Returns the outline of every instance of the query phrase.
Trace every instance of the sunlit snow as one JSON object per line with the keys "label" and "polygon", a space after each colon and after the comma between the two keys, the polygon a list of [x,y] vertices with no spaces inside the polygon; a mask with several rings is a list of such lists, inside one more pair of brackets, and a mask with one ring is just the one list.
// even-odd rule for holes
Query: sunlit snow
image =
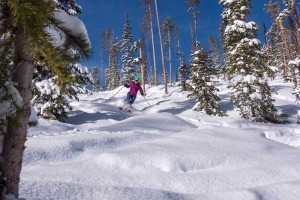
{"label": "sunlit snow", "polygon": [[146,99],[151,104],[151,108],[143,97],[139,95],[132,107],[132,113],[119,110],[117,105],[125,98],[128,89],[123,88],[113,99],[112,97],[120,88],[111,91],[95,93],[91,95],[80,95],[80,101],[72,101],[71,105],[75,108],[69,114],[67,124],[39,118],[39,125],[29,129],[21,177],[20,192],[20,197],[30,200],[45,200],[49,199],[70,200],[167,200],[171,199],[182,200],[186,199],[215,200],[298,200],[300,195],[300,127],[295,122],[298,108],[294,105],[295,97],[291,94],[292,84],[277,80],[271,83],[278,93],[275,97],[277,105],[280,111],[290,114],[291,124],[283,125],[254,123],[240,118],[229,98],[230,92],[222,81],[218,86],[222,100],[220,104],[222,108],[227,110],[228,116],[223,118],[208,116],[203,113],[192,111],[196,101],[185,97],[189,94],[176,86],[168,88],[169,94],[164,94],[164,86],[146,87]]}

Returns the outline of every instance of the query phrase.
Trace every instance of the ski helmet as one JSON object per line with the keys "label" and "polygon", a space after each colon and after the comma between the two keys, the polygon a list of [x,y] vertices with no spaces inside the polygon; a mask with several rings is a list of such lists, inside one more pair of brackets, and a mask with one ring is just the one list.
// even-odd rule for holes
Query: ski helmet
{"label": "ski helmet", "polygon": [[137,76],[135,76],[134,79],[135,81],[139,81],[141,79]]}

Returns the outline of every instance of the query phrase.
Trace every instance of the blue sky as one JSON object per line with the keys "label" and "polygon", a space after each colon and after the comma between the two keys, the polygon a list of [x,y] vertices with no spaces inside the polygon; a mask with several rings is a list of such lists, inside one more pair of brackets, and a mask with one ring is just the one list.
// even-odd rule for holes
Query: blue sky
{"label": "blue sky", "polygon": [[[141,36],[141,32],[139,29],[139,25],[142,21],[144,14],[144,9],[142,6],[142,0],[77,0],[77,3],[83,7],[83,14],[79,15],[85,24],[91,41],[94,53],[92,58],[88,61],[83,61],[83,64],[90,69],[95,66],[99,66],[100,61],[99,50],[101,32],[109,27],[114,30],[115,36],[121,37],[126,15],[128,13],[130,25],[131,25],[133,36],[133,40],[138,40]],[[157,0],[161,24],[165,18],[169,16],[172,17],[174,24],[178,25],[181,37],[182,50],[184,51],[187,62],[189,59],[191,44],[190,28],[191,14],[187,12],[188,6],[185,2],[185,0]],[[202,44],[207,45],[208,36],[211,35],[218,38],[219,32],[218,31],[221,19],[220,15],[223,11],[222,7],[218,4],[218,0],[200,0],[199,10],[200,12],[198,29],[199,35],[199,39]],[[262,24],[266,23],[268,28],[270,25],[270,19],[263,9],[264,5],[270,0],[254,0],[252,3],[252,15],[247,17],[247,21],[254,21],[260,26],[259,39],[262,39]],[[157,41],[156,48],[156,57],[160,58],[159,38],[158,37],[156,20],[154,21],[155,35]],[[175,55],[173,55],[174,61],[174,71],[177,71],[178,63],[175,59]],[[161,69],[161,60],[158,59],[158,68]],[[151,51],[151,46],[149,46],[149,51]]]}

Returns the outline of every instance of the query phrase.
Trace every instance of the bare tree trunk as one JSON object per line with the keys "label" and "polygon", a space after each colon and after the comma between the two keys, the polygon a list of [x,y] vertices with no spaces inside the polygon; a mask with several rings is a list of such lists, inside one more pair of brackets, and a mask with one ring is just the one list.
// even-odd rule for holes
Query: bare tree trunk
{"label": "bare tree trunk", "polygon": [[295,0],[293,0],[291,1],[292,7],[292,8],[294,16],[295,24],[297,39],[297,43],[298,47],[297,47],[299,55],[300,53],[300,26],[299,28],[300,24],[300,21],[299,16],[296,5],[295,4]]}
{"label": "bare tree trunk", "polygon": [[196,43],[198,40],[198,36],[197,23],[197,18],[195,17],[194,21],[195,35]]}
{"label": "bare tree trunk", "polygon": [[3,171],[6,178],[7,189],[7,193],[10,193],[18,197],[19,193],[20,171],[21,173],[23,155],[25,148],[25,144],[27,133],[27,127],[30,114],[31,106],[30,99],[31,101],[31,86],[33,75],[33,57],[30,53],[30,43],[29,39],[25,36],[21,30],[18,30],[16,35],[15,52],[16,56],[16,60],[15,64],[17,68],[12,78],[13,82],[17,83],[16,87],[18,91],[23,99],[23,107],[17,109],[16,116],[8,121],[8,127],[4,142],[4,152],[3,152],[5,161]]}
{"label": "bare tree trunk", "polygon": [[175,26],[175,38],[177,41],[177,50],[178,48],[177,53],[179,56],[179,60],[180,66],[183,62],[183,58],[182,56],[183,56],[181,51],[180,38],[179,30],[178,26]]}
{"label": "bare tree trunk", "polygon": [[168,31],[169,46],[169,61],[170,75],[170,85],[172,85],[172,62],[171,47],[171,42],[170,31]]}
{"label": "bare tree trunk", "polygon": [[193,46],[194,48],[194,32],[192,24],[192,22],[190,22],[190,28],[191,34],[191,38],[192,44],[191,42],[192,49],[191,47],[192,53],[194,51]]}
{"label": "bare tree trunk", "polygon": [[281,52],[283,65],[283,73],[285,79],[288,75],[287,72],[287,64],[284,52],[284,46],[282,42],[281,48]]}
{"label": "bare tree trunk", "polygon": [[[287,53],[287,55],[288,61],[292,60],[291,49],[287,39],[287,35],[285,31],[285,29],[283,25],[282,21],[279,21],[279,23],[281,35],[283,39],[283,43],[285,47],[285,49]],[[295,72],[295,68],[293,66],[291,69],[291,73],[293,84],[294,82],[294,86],[296,89],[297,84],[297,80],[295,74],[296,76]]]}
{"label": "bare tree trunk", "polygon": [[153,57],[153,61],[154,75],[154,84],[156,85],[158,84],[157,69],[156,57],[155,48],[154,36],[153,27],[153,22],[152,11],[151,4],[149,4],[150,19],[151,33],[152,50]]}
{"label": "bare tree trunk", "polygon": [[[145,84],[144,69],[145,68],[143,60],[141,60],[141,76],[143,90],[144,92],[144,96],[146,93]],[[141,45],[139,49],[140,54],[140,58],[142,59],[143,58],[142,53],[142,49]]]}
{"label": "bare tree trunk", "polygon": [[265,23],[263,23],[264,37],[265,42],[266,46],[269,46],[268,35]]}
{"label": "bare tree trunk", "polygon": [[164,59],[164,54],[162,40],[161,30],[160,26],[159,15],[158,11],[157,0],[153,1],[155,2],[156,13],[157,21],[158,28],[160,41],[161,54],[162,60],[162,67],[164,79],[165,93],[166,94],[168,94],[167,85],[167,80],[166,71]]}

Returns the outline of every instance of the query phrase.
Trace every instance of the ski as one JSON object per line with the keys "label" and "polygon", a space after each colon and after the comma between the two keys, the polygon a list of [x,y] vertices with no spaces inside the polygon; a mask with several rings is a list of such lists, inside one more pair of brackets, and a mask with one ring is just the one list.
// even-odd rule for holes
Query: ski
{"label": "ski", "polygon": [[125,109],[121,107],[118,107],[119,110],[125,111],[129,113],[131,113],[133,112],[129,109]]}

